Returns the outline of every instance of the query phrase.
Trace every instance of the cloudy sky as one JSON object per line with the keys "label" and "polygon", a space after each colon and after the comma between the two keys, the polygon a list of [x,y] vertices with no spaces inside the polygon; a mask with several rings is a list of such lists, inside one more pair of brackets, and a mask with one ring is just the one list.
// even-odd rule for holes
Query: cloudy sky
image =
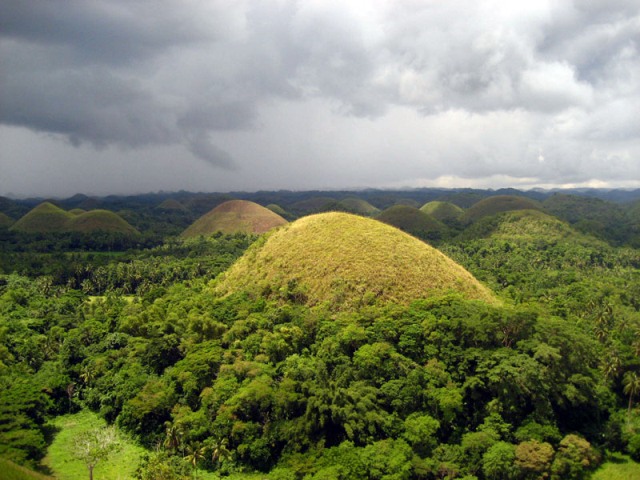
{"label": "cloudy sky", "polygon": [[128,193],[186,189],[194,191],[429,186],[520,187],[564,185],[640,187],[640,0],[532,0],[527,2],[460,0],[3,0],[0,4],[0,195],[54,195]]}

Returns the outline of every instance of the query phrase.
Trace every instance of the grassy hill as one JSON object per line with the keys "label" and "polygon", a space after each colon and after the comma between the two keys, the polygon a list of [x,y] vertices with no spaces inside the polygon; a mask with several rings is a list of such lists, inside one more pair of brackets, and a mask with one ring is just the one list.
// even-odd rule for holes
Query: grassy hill
{"label": "grassy hill", "polygon": [[564,240],[577,241],[581,243],[602,243],[594,238],[585,236],[560,219],[537,210],[518,210],[501,213],[490,217],[484,217],[474,224],[467,228],[460,238],[466,240],[477,238],[484,238],[501,239],[510,241],[545,242],[556,242]]}
{"label": "grassy hill", "polygon": [[395,205],[385,210],[376,217],[377,220],[396,227],[405,232],[425,240],[436,240],[440,239],[447,234],[447,227],[442,223],[429,215],[414,207],[403,205]]}
{"label": "grassy hill", "polygon": [[121,233],[127,235],[136,235],[140,233],[121,217],[117,214],[113,212],[105,210],[93,210],[75,216],[69,219],[66,224],[64,230],[86,233],[97,232],[97,231]]}
{"label": "grassy hill", "polygon": [[69,219],[73,218],[73,214],[65,211],[49,202],[43,202],[34,208],[12,225],[11,230],[28,233],[43,233],[64,231],[66,223]]}
{"label": "grassy hill", "polygon": [[444,222],[454,220],[459,220],[464,214],[464,210],[460,207],[450,202],[440,201],[431,201],[422,206],[420,210],[438,220]]}
{"label": "grassy hill", "polygon": [[9,460],[0,458],[0,477],[4,480],[53,480],[54,477],[47,476],[16,464]]}
{"label": "grassy hill", "polygon": [[99,231],[120,233],[130,235],[138,235],[137,230],[115,213],[107,210],[97,210],[85,211],[81,209],[74,209],[70,211],[66,211],[48,202],[44,202],[33,209],[12,225],[11,230],[28,233],[73,232],[89,233]]}
{"label": "grassy hill", "polygon": [[353,197],[347,197],[339,202],[343,209],[349,212],[360,215],[369,216],[373,216],[379,214],[380,210],[365,200],[359,198]]}
{"label": "grassy hill", "polygon": [[623,243],[634,235],[632,222],[628,222],[628,217],[623,207],[619,205],[602,199],[564,194],[554,194],[545,200],[542,205],[545,211],[568,222],[580,231],[591,234],[615,243]]}
{"label": "grassy hill", "polygon": [[288,212],[278,204],[272,204],[269,204],[265,207],[288,221],[291,221],[296,218],[290,213]]}
{"label": "grassy hill", "polygon": [[290,211],[298,215],[303,215],[321,212],[325,210],[328,205],[337,203],[336,198],[323,196],[319,196],[317,197],[313,197],[295,202],[288,207]]}
{"label": "grassy hill", "polygon": [[1,212],[0,213],[0,228],[8,228],[15,222],[12,218],[5,214]]}
{"label": "grassy hill", "polygon": [[532,209],[537,210],[542,209],[539,203],[528,198],[509,195],[497,195],[479,201],[469,208],[465,213],[463,219],[468,222],[474,222],[484,217],[507,211]]}
{"label": "grassy hill", "polygon": [[222,294],[245,290],[256,294],[300,296],[300,300],[312,305],[327,302],[337,307],[347,308],[375,302],[393,302],[408,304],[414,300],[456,291],[469,298],[493,301],[494,295],[468,272],[436,249],[393,227],[375,220],[349,214],[334,212],[305,217],[268,235],[265,241],[257,243],[220,278],[217,290]]}
{"label": "grassy hill", "polygon": [[183,211],[187,210],[185,206],[177,200],[172,198],[170,198],[163,201],[163,202],[156,206],[156,209],[160,210],[179,211]]}
{"label": "grassy hill", "polygon": [[231,233],[245,233],[260,234],[278,226],[286,224],[286,220],[272,211],[253,202],[241,200],[231,200],[218,206],[197,220],[182,233],[182,238],[190,238],[202,235],[210,235],[216,232]]}

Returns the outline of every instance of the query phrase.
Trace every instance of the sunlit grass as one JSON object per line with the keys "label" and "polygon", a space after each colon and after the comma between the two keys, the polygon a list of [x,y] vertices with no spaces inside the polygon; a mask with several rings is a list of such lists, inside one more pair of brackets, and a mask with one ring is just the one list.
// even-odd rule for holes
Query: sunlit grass
{"label": "sunlit grass", "polygon": [[615,454],[611,459],[611,460],[605,463],[595,472],[591,478],[593,480],[635,480],[640,479],[640,463],[635,462],[625,455]]}
{"label": "sunlit grass", "polygon": [[495,301],[493,294],[462,267],[431,246],[395,228],[378,221],[343,213],[328,213],[305,217],[270,234],[266,241],[257,242],[222,278],[219,287],[221,293],[248,290],[260,294],[268,291],[276,295],[291,293],[304,295],[306,303],[313,305],[327,302],[332,305],[350,307],[377,302],[391,302],[406,304],[417,299],[440,295],[455,291],[471,299]]}
{"label": "sunlit grass", "polygon": [[8,460],[0,458],[0,478],[4,480],[53,480],[53,477],[50,477],[18,465]]}
{"label": "sunlit grass", "polygon": [[[57,417],[52,424],[59,430],[49,448],[43,463],[49,467],[58,480],[85,480],[89,478],[87,466],[73,456],[73,442],[75,437],[82,432],[100,426],[104,426],[106,422],[93,413],[88,411],[84,411],[76,414]],[[94,470],[94,479],[122,480],[135,478],[135,471],[139,464],[141,455],[144,453],[144,449],[121,435],[121,442],[122,448],[108,459],[97,464]]]}

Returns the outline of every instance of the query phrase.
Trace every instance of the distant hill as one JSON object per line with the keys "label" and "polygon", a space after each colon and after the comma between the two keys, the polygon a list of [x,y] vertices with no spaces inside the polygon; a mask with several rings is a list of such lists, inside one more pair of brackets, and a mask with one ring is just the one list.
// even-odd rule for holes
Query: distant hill
{"label": "distant hill", "polygon": [[621,205],[597,198],[557,193],[546,199],[542,204],[545,211],[572,224],[578,230],[615,243],[623,243],[633,235],[632,228],[628,221],[627,213]]}
{"label": "distant hill", "polygon": [[185,206],[177,200],[172,198],[170,198],[163,201],[163,202],[156,206],[156,209],[160,210],[179,211],[183,211],[187,210]]}
{"label": "distant hill", "polygon": [[524,197],[508,195],[498,195],[489,197],[479,201],[470,207],[465,213],[463,219],[468,222],[474,222],[485,216],[489,216],[506,211],[522,210],[529,209],[541,209],[541,205],[536,201]]}
{"label": "distant hill", "polygon": [[587,237],[573,228],[567,223],[557,218],[537,210],[518,210],[516,211],[503,212],[494,216],[484,218],[467,228],[460,239],[487,238],[509,240],[507,241],[519,240],[531,242],[556,242],[564,240],[576,241],[580,243],[602,244],[604,243],[593,237]]}
{"label": "distant hill", "polygon": [[69,219],[73,218],[73,214],[65,211],[49,202],[43,202],[34,208],[12,225],[10,230],[28,233],[44,233],[64,231],[66,223]]}
{"label": "distant hill", "polygon": [[338,202],[343,208],[345,211],[356,214],[366,216],[374,216],[380,213],[380,209],[377,208],[367,201],[356,197],[347,197]]}
{"label": "distant hill", "polygon": [[216,232],[231,233],[247,233],[260,234],[278,226],[286,224],[286,220],[272,211],[253,202],[242,200],[232,200],[219,205],[197,220],[182,233],[183,239],[203,235],[207,236]]}
{"label": "distant hill", "polygon": [[405,232],[425,240],[437,240],[447,235],[447,227],[441,222],[437,220],[428,214],[414,207],[403,205],[396,205],[385,210],[376,217],[377,220],[396,227]]}
{"label": "distant hill", "polygon": [[105,210],[94,210],[86,212],[80,209],[75,209],[69,212],[65,211],[49,202],[44,202],[34,208],[11,226],[10,230],[27,233],[77,232],[89,233],[99,231],[120,233],[130,235],[139,234],[134,228],[118,215],[113,212]]}
{"label": "distant hill", "polygon": [[72,231],[86,233],[90,233],[99,231],[119,233],[127,235],[136,235],[140,233],[121,217],[117,214],[113,212],[105,210],[94,210],[76,215],[68,220],[65,226],[65,231]]}
{"label": "distant hill", "polygon": [[79,215],[87,212],[86,211],[86,210],[79,208],[75,208],[70,210],[67,212],[73,215]]}
{"label": "distant hill", "polygon": [[1,212],[0,213],[0,228],[8,228],[15,222],[12,218],[5,214]]}
{"label": "distant hill", "polygon": [[450,202],[442,201],[431,201],[422,206],[420,210],[425,213],[440,221],[446,222],[461,219],[464,214],[464,210],[460,207]]}
{"label": "distant hill", "polygon": [[339,202],[336,198],[332,197],[318,196],[295,202],[289,206],[289,210],[295,214],[303,215],[321,212],[326,210],[329,205]]}
{"label": "distant hill", "polygon": [[454,291],[472,299],[494,301],[495,297],[468,272],[436,249],[393,227],[372,219],[344,213],[334,212],[304,217],[267,235],[266,240],[253,245],[220,279],[216,290],[222,294],[240,291],[248,291],[258,295],[295,297],[311,306],[327,302],[335,308],[347,308],[375,302],[392,302],[407,304],[415,300]]}
{"label": "distant hill", "polygon": [[266,205],[265,209],[266,208],[270,210],[280,216],[284,218],[285,220],[290,221],[294,220],[296,217],[289,212],[284,209],[280,205],[271,203],[271,204]]}

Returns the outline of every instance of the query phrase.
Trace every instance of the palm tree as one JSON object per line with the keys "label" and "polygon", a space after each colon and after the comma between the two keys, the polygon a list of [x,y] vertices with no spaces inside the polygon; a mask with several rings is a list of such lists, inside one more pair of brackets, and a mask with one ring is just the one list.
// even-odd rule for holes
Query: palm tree
{"label": "palm tree", "polygon": [[178,447],[181,445],[181,441],[183,434],[182,430],[177,426],[168,422],[166,424],[166,436],[164,442],[164,447],[172,450],[177,451]]}
{"label": "palm tree", "polygon": [[228,449],[228,440],[225,438],[216,441],[209,447],[211,452],[211,459],[214,464],[230,458],[232,453]]}
{"label": "palm tree", "polygon": [[632,405],[633,398],[640,393],[640,376],[635,372],[628,371],[630,372],[626,372],[623,378],[623,392],[629,395],[628,414],[630,414]]}
{"label": "palm tree", "polygon": [[206,447],[202,447],[199,443],[191,443],[187,448],[187,454],[184,458],[193,466],[194,472],[194,478],[197,478],[197,465],[199,461],[205,458]]}

